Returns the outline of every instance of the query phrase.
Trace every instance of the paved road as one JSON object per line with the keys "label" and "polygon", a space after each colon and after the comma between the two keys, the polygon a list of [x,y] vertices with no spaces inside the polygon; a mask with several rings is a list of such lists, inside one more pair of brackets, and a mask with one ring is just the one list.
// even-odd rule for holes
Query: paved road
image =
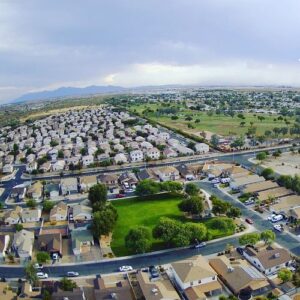
{"label": "paved road", "polygon": [[[142,256],[113,260],[102,262],[80,263],[72,265],[54,265],[50,267],[45,267],[44,270],[50,277],[62,277],[69,271],[77,271],[81,275],[104,274],[118,271],[118,268],[123,265],[130,265],[136,268],[140,268],[152,265],[160,265],[187,258],[197,254],[208,255],[223,251],[228,243],[237,246],[237,238],[230,238],[208,244],[205,248],[197,249],[190,249],[188,248],[176,250],[171,250],[161,253],[154,253]],[[11,278],[17,278],[24,277],[24,268],[20,267],[8,267],[0,266],[0,277]]]}
{"label": "paved road", "polygon": [[[214,188],[212,184],[208,182],[198,182],[199,187],[207,191],[208,193],[213,194],[222,199],[229,202],[237,207],[240,207],[243,217],[247,218],[251,218],[254,222],[255,228],[259,231],[263,231],[269,229],[273,230],[273,224],[267,220],[263,219],[261,215],[251,210],[241,203],[235,200],[231,197],[220,190],[216,188]],[[276,242],[288,250],[295,255],[300,256],[300,240],[292,235],[288,233],[284,232],[282,233],[276,232]]]}

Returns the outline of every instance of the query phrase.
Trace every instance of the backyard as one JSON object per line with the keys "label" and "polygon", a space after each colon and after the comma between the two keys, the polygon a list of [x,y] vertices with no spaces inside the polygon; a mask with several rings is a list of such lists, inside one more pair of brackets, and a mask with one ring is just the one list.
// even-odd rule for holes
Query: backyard
{"label": "backyard", "polygon": [[[113,232],[113,236],[111,246],[112,250],[116,256],[122,256],[131,254],[125,246],[125,237],[131,228],[143,225],[151,229],[152,230],[158,222],[161,217],[167,217],[182,222],[192,221],[185,217],[183,213],[178,209],[178,205],[182,199],[181,196],[176,196],[168,194],[161,195],[154,195],[155,201],[148,198],[144,199],[139,198],[130,200],[121,200],[113,201],[113,205],[117,208],[119,217],[117,223]],[[225,230],[216,229],[213,225],[213,220],[217,218],[212,218],[201,221],[207,226],[208,232],[211,239],[227,236],[233,234],[233,230]],[[166,245],[161,241],[152,238],[152,251],[164,249]],[[222,218],[225,220],[228,218]]]}

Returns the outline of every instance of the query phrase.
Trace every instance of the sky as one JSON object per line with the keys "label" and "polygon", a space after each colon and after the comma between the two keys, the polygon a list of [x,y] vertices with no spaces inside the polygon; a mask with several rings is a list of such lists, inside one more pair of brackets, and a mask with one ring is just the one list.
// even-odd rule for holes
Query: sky
{"label": "sky", "polygon": [[118,85],[126,87],[173,84],[212,85],[283,85],[300,86],[300,0],[125,0],[0,0],[0,102],[4,102],[28,92],[54,89],[63,86],[83,87],[90,85]]}

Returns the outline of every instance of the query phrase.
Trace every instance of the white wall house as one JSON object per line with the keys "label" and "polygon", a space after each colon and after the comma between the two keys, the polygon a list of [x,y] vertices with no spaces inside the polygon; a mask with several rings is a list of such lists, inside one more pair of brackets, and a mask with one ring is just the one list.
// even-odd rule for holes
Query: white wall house
{"label": "white wall house", "polygon": [[146,153],[147,157],[148,157],[153,160],[156,160],[160,158],[160,151],[155,147],[152,148],[147,150],[146,149]]}
{"label": "white wall house", "polygon": [[175,167],[169,166],[165,166],[167,167],[163,167],[157,168],[154,170],[155,174],[159,177],[161,181],[178,180],[180,177],[179,172]]}
{"label": "white wall house", "polygon": [[21,214],[21,218],[23,223],[37,222],[40,221],[41,215],[41,209],[37,208],[34,209],[30,208],[24,208]]}
{"label": "white wall house", "polygon": [[208,153],[209,151],[209,146],[207,144],[203,143],[197,143],[194,148],[195,148],[196,153],[201,154]]}
{"label": "white wall house", "polygon": [[88,166],[94,162],[94,157],[91,155],[85,155],[87,156],[83,156],[82,159],[83,166]]}
{"label": "white wall house", "polygon": [[140,150],[134,150],[130,152],[130,160],[133,162],[138,162],[143,161],[144,156],[142,151]]}

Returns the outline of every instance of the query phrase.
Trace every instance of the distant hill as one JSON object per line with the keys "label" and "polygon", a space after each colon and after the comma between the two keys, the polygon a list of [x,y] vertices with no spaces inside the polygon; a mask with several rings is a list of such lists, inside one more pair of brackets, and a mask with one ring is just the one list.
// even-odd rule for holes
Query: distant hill
{"label": "distant hill", "polygon": [[37,92],[28,93],[23,95],[18,98],[11,101],[11,103],[16,103],[28,101],[46,100],[49,99],[61,98],[75,96],[83,96],[95,94],[102,94],[117,93],[125,91],[127,89],[119,86],[113,86],[107,85],[109,86],[90,86],[82,88],[70,87],[62,87],[54,90]]}

